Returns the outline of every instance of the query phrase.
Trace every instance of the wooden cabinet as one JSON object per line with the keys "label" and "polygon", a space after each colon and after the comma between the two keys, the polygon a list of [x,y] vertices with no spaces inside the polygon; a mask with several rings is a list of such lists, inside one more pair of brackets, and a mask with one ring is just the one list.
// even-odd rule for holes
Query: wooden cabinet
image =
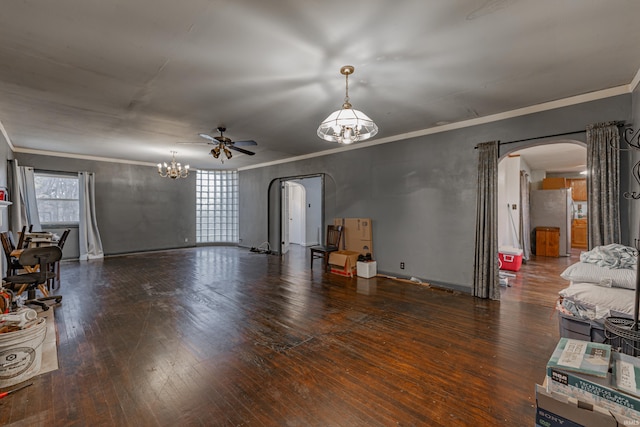
{"label": "wooden cabinet", "polygon": [[540,256],[559,257],[560,227],[536,227],[536,256]]}
{"label": "wooden cabinet", "polygon": [[542,190],[557,190],[563,188],[571,188],[571,196],[575,201],[582,202],[587,202],[587,178],[546,178],[542,180]]}
{"label": "wooden cabinet", "polygon": [[588,244],[587,237],[587,219],[575,219],[572,221],[572,225],[571,244],[572,248],[587,249]]}
{"label": "wooden cabinet", "polygon": [[572,190],[572,197],[574,201],[587,201],[587,188],[586,179],[582,178],[577,179],[570,179],[570,186]]}
{"label": "wooden cabinet", "polygon": [[542,190],[561,189],[567,188],[571,187],[566,178],[552,177],[550,178],[544,178],[542,184]]}
{"label": "wooden cabinet", "polygon": [[552,177],[550,178],[544,178],[542,182],[542,189],[547,190],[570,188],[572,189],[572,197],[574,201],[587,201],[587,191],[586,178],[570,178]]}

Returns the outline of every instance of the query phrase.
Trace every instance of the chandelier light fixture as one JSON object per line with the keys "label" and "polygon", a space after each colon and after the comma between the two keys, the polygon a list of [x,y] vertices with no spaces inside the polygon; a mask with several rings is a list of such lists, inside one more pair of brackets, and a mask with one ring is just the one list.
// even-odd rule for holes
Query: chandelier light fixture
{"label": "chandelier light fixture", "polygon": [[183,178],[187,178],[189,171],[189,165],[181,166],[181,164],[176,162],[175,156],[177,152],[175,151],[171,151],[172,155],[172,159],[169,165],[165,162],[162,164],[158,162],[158,172],[161,177],[167,177],[172,179]]}
{"label": "chandelier light fixture", "polygon": [[367,115],[358,110],[353,109],[349,101],[348,86],[348,78],[354,71],[354,66],[346,65],[341,68],[340,73],[345,76],[346,82],[346,93],[344,102],[341,109],[334,112],[330,115],[322,122],[317,131],[317,135],[324,140],[331,142],[336,142],[342,144],[350,144],[357,141],[362,141],[370,138],[374,136],[378,133],[378,127]]}

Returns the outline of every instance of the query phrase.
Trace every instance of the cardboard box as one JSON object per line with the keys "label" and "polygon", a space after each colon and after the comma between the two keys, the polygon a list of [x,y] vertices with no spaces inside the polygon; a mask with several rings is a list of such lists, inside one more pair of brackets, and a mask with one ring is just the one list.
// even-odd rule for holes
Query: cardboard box
{"label": "cardboard box", "polygon": [[573,398],[581,402],[602,407],[614,414],[619,421],[624,421],[626,425],[640,425],[627,423],[640,420],[640,399],[629,394],[614,389],[610,373],[606,378],[603,378],[572,372],[554,367],[547,367],[547,391],[551,393],[556,393]]}
{"label": "cardboard box", "polygon": [[354,251],[339,250],[330,253],[329,258],[330,271],[335,274],[351,277],[353,277],[357,267],[357,259],[360,254]]}
{"label": "cardboard box", "polygon": [[350,251],[355,251],[363,255],[369,253],[373,255],[372,234],[372,221],[368,218],[334,218],[334,225],[343,225],[343,237],[341,243],[341,248]]}
{"label": "cardboard box", "polygon": [[366,262],[358,261],[357,264],[357,277],[370,278],[375,277],[377,273],[377,261],[370,261]]}
{"label": "cardboard box", "polygon": [[535,419],[536,425],[551,427],[617,427],[619,424],[615,417],[606,410],[597,406],[587,405],[580,404],[577,400],[572,400],[565,396],[554,393],[547,392],[543,386],[536,385],[536,415]]}

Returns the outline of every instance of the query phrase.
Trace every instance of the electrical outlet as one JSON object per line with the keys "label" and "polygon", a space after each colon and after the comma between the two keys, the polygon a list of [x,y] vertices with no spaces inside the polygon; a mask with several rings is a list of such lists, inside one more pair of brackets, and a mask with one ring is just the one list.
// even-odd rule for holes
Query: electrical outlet
{"label": "electrical outlet", "polygon": [[404,269],[405,268],[405,264],[404,262],[400,262],[400,269]]}

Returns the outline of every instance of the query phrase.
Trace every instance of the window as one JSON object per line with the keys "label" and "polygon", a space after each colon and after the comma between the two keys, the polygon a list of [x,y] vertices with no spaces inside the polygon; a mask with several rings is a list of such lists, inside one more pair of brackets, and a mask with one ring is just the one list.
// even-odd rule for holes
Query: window
{"label": "window", "polygon": [[196,192],[196,243],[238,243],[238,176],[237,171],[197,171]]}
{"label": "window", "polygon": [[71,224],[78,224],[79,220],[79,181],[77,176],[48,173],[35,172],[34,175],[36,197],[40,223],[44,225]]}

